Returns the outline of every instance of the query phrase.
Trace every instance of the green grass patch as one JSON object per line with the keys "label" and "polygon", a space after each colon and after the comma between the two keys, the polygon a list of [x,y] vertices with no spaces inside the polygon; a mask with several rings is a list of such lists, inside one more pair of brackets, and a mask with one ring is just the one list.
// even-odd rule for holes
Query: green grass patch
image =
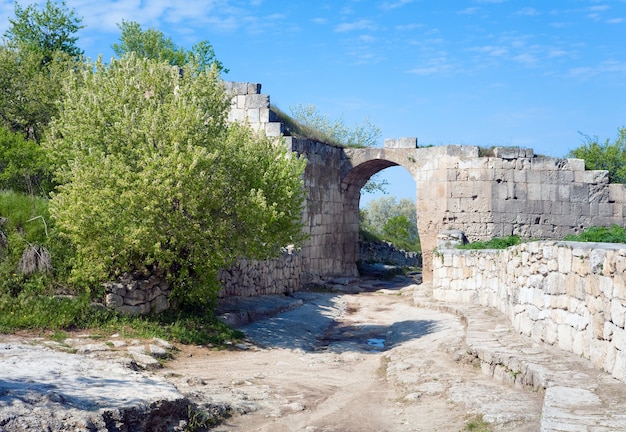
{"label": "green grass patch", "polygon": [[578,235],[569,235],[565,237],[565,241],[595,242],[618,243],[626,243],[626,228],[617,225],[613,225],[609,227],[603,227],[593,226],[588,228]]}
{"label": "green grass patch", "polygon": [[486,241],[481,241],[473,242],[462,245],[457,246],[458,249],[505,249],[511,246],[518,245],[521,241],[520,236],[510,236],[502,238],[494,238],[490,240]]}
{"label": "green grass patch", "polygon": [[13,232],[19,232],[27,242],[44,243],[49,232],[50,217],[48,210],[48,200],[44,198],[27,195],[11,191],[0,191],[0,217],[6,218],[6,224],[0,227],[7,236]]}
{"label": "green grass patch", "polygon": [[190,310],[168,311],[159,315],[145,316],[133,316],[123,315],[101,306],[94,306],[87,294],[79,297],[38,295],[31,293],[22,292],[15,297],[6,294],[0,296],[0,333],[11,333],[23,330],[39,332],[51,332],[53,340],[64,339],[67,331],[78,330],[88,330],[105,336],[117,333],[129,338],[152,338],[156,337],[185,344],[205,345],[210,344],[218,346],[223,345],[225,341],[241,340],[244,336],[240,331],[232,329],[215,318],[211,310]]}

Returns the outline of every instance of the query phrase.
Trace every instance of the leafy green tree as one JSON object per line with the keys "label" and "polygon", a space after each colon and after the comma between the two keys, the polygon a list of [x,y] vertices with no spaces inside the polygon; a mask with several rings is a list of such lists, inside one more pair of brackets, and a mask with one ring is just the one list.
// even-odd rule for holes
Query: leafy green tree
{"label": "leafy green tree", "polygon": [[382,232],[385,238],[392,239],[403,239],[409,242],[412,229],[411,222],[406,215],[396,215],[388,219],[383,228]]}
{"label": "leafy green tree", "polygon": [[217,273],[239,257],[264,258],[275,255],[284,246],[303,241],[301,215],[304,193],[302,177],[305,161],[292,155],[283,145],[254,133],[245,126],[226,123],[230,103],[216,70],[179,74],[178,67],[130,54],[107,65],[99,62],[68,82],[59,117],[52,124],[45,144],[62,184],[51,200],[50,211],[60,228],[76,247],[73,276],[76,281],[98,282],[128,271],[165,272],[174,283],[174,293],[182,303],[204,302],[213,297],[219,288]]}
{"label": "leafy green tree", "polygon": [[41,53],[7,46],[0,46],[0,125],[12,131],[19,132],[31,140],[39,141],[43,135],[43,131],[51,119],[57,112],[57,103],[61,97],[63,84],[72,69],[77,68],[77,63],[66,54],[60,53],[42,67],[43,58]]}
{"label": "leafy green tree", "polygon": [[10,131],[0,126],[0,189],[11,190],[24,193],[43,196],[50,192],[53,184],[48,161],[45,152],[38,143],[24,138],[22,134]]}
{"label": "leafy green tree", "polygon": [[9,20],[11,25],[4,35],[10,43],[22,50],[28,50],[37,53],[41,58],[42,64],[46,64],[53,60],[58,53],[64,53],[74,58],[82,57],[83,51],[75,45],[78,39],[75,35],[82,27],[82,18],[77,17],[73,9],[68,9],[64,0],[58,1],[47,0],[42,10],[35,4],[23,7],[16,1],[14,6],[15,18]]}
{"label": "leafy green tree", "polygon": [[183,66],[189,63],[194,63],[199,70],[207,70],[214,67],[219,71],[228,72],[220,61],[216,59],[214,49],[208,41],[202,41],[194,45],[190,51],[176,45],[171,38],[166,36],[159,30],[152,28],[143,30],[138,22],[124,20],[118,26],[121,32],[120,42],[112,44],[112,49],[119,58],[133,51],[137,56],[166,62],[173,66]]}
{"label": "leafy green tree", "polygon": [[315,130],[321,131],[330,142],[332,144],[336,144],[348,147],[372,147],[376,145],[381,135],[380,129],[371,123],[366,117],[361,124],[356,123],[353,129],[346,125],[343,117],[336,119],[332,119],[318,112],[315,105],[304,105],[300,104],[295,106],[289,107],[294,118],[304,125]]}
{"label": "leafy green tree", "polygon": [[378,237],[396,244],[402,243],[402,247],[409,248],[413,250],[419,249],[419,237],[417,229],[417,222],[415,202],[405,198],[398,200],[394,196],[390,196],[372,200],[360,213],[360,220],[362,229]]}
{"label": "leafy green tree", "polygon": [[626,183],[626,127],[622,127],[618,129],[618,136],[612,143],[610,139],[606,139],[604,143],[600,143],[597,137],[591,137],[583,135],[585,142],[579,147],[569,152],[568,156],[585,160],[585,168],[591,170],[607,170],[609,174],[609,181],[612,183]]}
{"label": "leafy green tree", "polygon": [[[317,138],[331,144],[357,148],[372,147],[376,145],[381,136],[381,131],[366,118],[360,124],[356,123],[353,129],[346,125],[342,116],[338,119],[332,119],[318,112],[315,105],[304,105],[300,104],[289,108],[291,113],[296,120],[307,128],[322,134]],[[386,180],[381,180],[377,173],[363,186],[362,191],[366,193],[373,193],[377,191],[386,193],[386,187],[388,184]]]}

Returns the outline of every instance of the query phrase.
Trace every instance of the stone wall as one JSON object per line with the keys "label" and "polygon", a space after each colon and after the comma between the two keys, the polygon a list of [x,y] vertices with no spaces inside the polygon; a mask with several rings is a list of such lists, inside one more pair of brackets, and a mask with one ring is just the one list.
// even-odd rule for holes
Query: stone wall
{"label": "stone wall", "polygon": [[241,296],[253,296],[271,294],[282,294],[294,292],[300,288],[302,283],[302,259],[300,251],[287,248],[279,258],[263,261],[241,259],[234,266],[220,272],[219,278],[222,283],[222,288],[219,293],[218,297]]}
{"label": "stone wall", "polygon": [[270,137],[279,137],[283,132],[283,125],[277,119],[275,113],[270,110],[270,96],[266,94],[261,94],[261,84],[256,83],[238,82],[232,82],[226,81],[224,83],[227,94],[231,95],[232,101],[231,111],[229,112],[228,119],[231,122],[247,123],[252,129],[263,132]]}
{"label": "stone wall", "polygon": [[505,250],[439,250],[433,258],[433,293],[436,298],[444,301],[472,303],[496,308],[509,316],[516,330],[536,340],[551,344],[589,359],[596,366],[603,369],[622,381],[626,381],[626,334],[625,325],[626,303],[626,246],[600,243],[557,242],[546,241],[525,243]]}
{"label": "stone wall", "polygon": [[107,282],[103,284],[105,291],[105,306],[112,308],[120,312],[132,315],[145,315],[151,313],[158,313],[167,310],[170,306],[169,296],[171,292],[170,285],[162,276],[156,275],[149,275],[145,276],[136,274],[124,274],[118,281],[112,282]]}
{"label": "stone wall", "polygon": [[421,254],[417,252],[411,252],[396,248],[392,243],[386,242],[367,242],[359,241],[359,257],[361,261],[371,263],[381,263],[394,265],[404,267],[421,267],[422,263]]}

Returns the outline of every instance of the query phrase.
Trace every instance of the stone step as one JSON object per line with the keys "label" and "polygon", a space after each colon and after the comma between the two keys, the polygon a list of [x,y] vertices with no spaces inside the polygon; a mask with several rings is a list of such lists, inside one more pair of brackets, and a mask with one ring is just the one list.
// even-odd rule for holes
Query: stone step
{"label": "stone step", "polygon": [[428,284],[421,284],[414,290],[414,303],[419,306],[447,311],[460,316],[466,325],[466,342],[468,354],[479,359],[483,372],[510,384],[528,386],[537,391],[544,392],[544,399],[541,426],[541,432],[576,432],[580,431],[611,432],[626,430],[626,384],[612,377],[602,370],[595,368],[589,360],[546,344],[537,343],[515,331],[507,316],[494,309],[475,305],[443,302],[432,299],[431,288]]}

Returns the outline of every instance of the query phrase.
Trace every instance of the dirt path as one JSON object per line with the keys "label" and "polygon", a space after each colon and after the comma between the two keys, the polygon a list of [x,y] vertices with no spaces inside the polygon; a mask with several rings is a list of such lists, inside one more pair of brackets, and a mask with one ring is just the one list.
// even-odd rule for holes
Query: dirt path
{"label": "dirt path", "polygon": [[525,389],[506,386],[481,374],[479,369],[459,361],[463,353],[463,325],[456,316],[436,311],[413,307],[411,291],[416,286],[396,287],[358,294],[300,293],[304,305],[291,311],[256,322],[243,328],[250,341],[247,349],[217,352],[197,347],[188,347],[160,373],[199,404],[224,402],[232,405],[237,413],[214,431],[310,431],[461,431],[480,414],[490,422],[489,428],[494,431],[539,431],[542,397]]}

